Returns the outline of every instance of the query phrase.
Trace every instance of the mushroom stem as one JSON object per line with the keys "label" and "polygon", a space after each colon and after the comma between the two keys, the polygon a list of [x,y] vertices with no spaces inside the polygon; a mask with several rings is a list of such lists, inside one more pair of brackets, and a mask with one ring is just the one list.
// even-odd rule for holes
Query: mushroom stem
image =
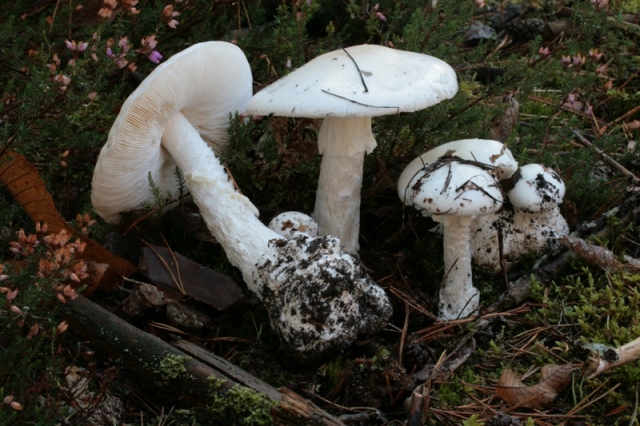
{"label": "mushroom stem", "polygon": [[472,281],[470,236],[470,225],[473,219],[472,215],[459,217],[444,214],[432,216],[433,220],[443,224],[443,237],[445,277],[439,296],[439,320],[454,320],[472,315],[479,305],[479,290],[473,286]]}
{"label": "mushroom stem", "polygon": [[371,130],[371,117],[343,118],[325,117],[318,136],[319,153],[323,155],[313,217],[317,221],[319,234],[336,236],[340,239],[343,249],[349,253],[356,253],[359,247],[358,238],[359,237],[361,192],[363,172],[364,156],[376,147],[376,142]]}
{"label": "mushroom stem", "polygon": [[182,113],[176,113],[167,123],[162,139],[162,145],[171,154],[179,168],[183,171],[187,186],[208,228],[224,248],[230,263],[240,269],[250,290],[260,296],[261,290],[255,280],[258,260],[275,254],[268,249],[270,240],[283,238],[263,225],[258,218],[258,211],[252,203],[235,189],[224,168],[212,150]]}

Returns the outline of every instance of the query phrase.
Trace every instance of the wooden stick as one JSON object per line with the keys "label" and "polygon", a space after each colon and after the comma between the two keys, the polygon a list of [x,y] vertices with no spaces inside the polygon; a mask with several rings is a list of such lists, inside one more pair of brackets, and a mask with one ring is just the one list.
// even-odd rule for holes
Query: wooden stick
{"label": "wooden stick", "polygon": [[635,184],[640,183],[640,178],[636,177],[633,173],[624,167],[590,142],[576,130],[572,130],[577,139],[585,146],[592,149],[603,158],[606,162],[625,176],[630,177]]}
{"label": "wooden stick", "polygon": [[[308,400],[285,388],[276,389],[227,361],[191,343],[179,342],[175,347],[157,337],[143,331],[137,328],[84,297],[80,296],[62,306],[62,315],[74,332],[91,341],[91,345],[102,350],[108,355],[122,362],[124,368],[142,384],[166,391],[167,396],[175,401],[181,400],[199,406],[204,405],[211,388],[211,378],[220,379],[219,391],[226,392],[236,386],[243,386],[253,389],[275,403],[271,411],[275,424],[295,426],[309,425],[344,426],[344,423],[335,418]],[[178,374],[168,374],[162,362],[172,358],[183,361],[184,370]]]}
{"label": "wooden stick", "polygon": [[640,359],[640,336],[634,340],[615,349],[607,350],[603,355],[589,360],[586,366],[586,372],[589,378],[594,378],[605,372],[617,367],[636,361]]}

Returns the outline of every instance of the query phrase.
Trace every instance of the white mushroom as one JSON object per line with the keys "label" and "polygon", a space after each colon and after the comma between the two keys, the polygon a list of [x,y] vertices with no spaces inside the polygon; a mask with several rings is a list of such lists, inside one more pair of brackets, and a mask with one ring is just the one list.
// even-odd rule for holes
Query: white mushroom
{"label": "white mushroom", "polygon": [[495,170],[488,167],[483,167],[476,162],[465,161],[455,157],[444,156],[434,162],[429,163],[417,172],[404,201],[417,209],[427,212],[433,220],[443,225],[443,237],[445,277],[439,296],[439,320],[452,320],[472,315],[479,307],[479,292],[472,284],[471,254],[469,228],[474,217],[491,214],[499,209],[503,202],[502,192],[495,175]]}
{"label": "white mushroom", "polygon": [[406,204],[410,204],[407,199],[407,193],[409,189],[415,182],[417,173],[428,163],[433,163],[445,155],[458,157],[464,160],[475,161],[484,165],[494,167],[499,180],[505,179],[511,177],[518,167],[517,163],[509,149],[499,141],[480,139],[464,139],[446,143],[438,146],[422,154],[407,165],[401,174],[398,180],[397,187],[399,196]]}
{"label": "white mushroom", "polygon": [[[215,55],[207,71],[188,81],[183,93],[172,88],[182,80],[174,74],[199,62],[191,56],[199,56],[199,49],[191,48],[156,69],[126,101],[98,161],[103,166],[94,172],[94,187],[105,179],[112,179],[114,171],[105,165],[116,167],[130,156],[136,156],[136,167],[128,171],[138,173],[128,179],[135,181],[148,173],[157,174],[163,163],[152,159],[160,156],[166,163],[175,164],[182,170],[188,188],[208,228],[225,250],[231,264],[239,268],[248,287],[262,299],[269,313],[272,326],[289,346],[303,359],[314,359],[329,351],[341,350],[353,342],[360,333],[370,333],[382,327],[391,314],[390,302],[384,292],[364,272],[358,260],[341,252],[338,240],[332,237],[315,237],[299,236],[288,241],[262,224],[257,217],[257,209],[247,198],[237,192],[225,169],[201,135],[201,131],[190,122],[184,110],[192,108],[188,95],[198,99],[203,97],[236,98],[237,109],[240,113],[250,96],[252,80],[248,63],[239,48],[229,43],[216,42],[215,47],[225,47]],[[109,210],[108,217],[113,218],[116,213],[130,207],[117,206]],[[217,112],[226,117],[234,110],[225,105]],[[92,198],[99,203],[102,192],[96,191]],[[211,79],[217,81],[212,91]],[[132,191],[124,185],[121,191]],[[210,92],[202,91],[201,84]],[[138,190],[147,193],[147,187]],[[162,96],[150,96],[159,92]]]}
{"label": "white mushroom", "polygon": [[260,115],[274,114],[278,116],[324,118],[318,137],[319,152],[323,155],[313,217],[317,220],[320,234],[337,236],[348,253],[357,253],[360,217],[360,201],[364,156],[377,146],[371,128],[371,117],[421,110],[454,96],[458,89],[456,74],[448,64],[431,56],[373,45],[359,45],[323,54],[262,90],[251,99],[247,108],[249,113]]}
{"label": "white mushroom", "polygon": [[506,192],[510,203],[494,216],[478,217],[472,225],[472,243],[473,259],[475,264],[488,269],[499,270],[503,267],[508,267],[530,253],[539,253],[549,248],[551,243],[556,239],[569,233],[569,227],[560,210],[565,192],[565,186],[559,175],[550,168],[537,164],[529,164],[521,167],[505,184],[513,186]]}
{"label": "white mushroom", "polygon": [[307,236],[314,237],[317,235],[317,224],[314,219],[310,216],[301,212],[293,211],[286,211],[274,217],[268,224],[268,228],[274,231],[286,239],[291,239],[302,234]]}
{"label": "white mushroom", "polygon": [[[170,118],[175,115],[183,115],[202,137],[219,155],[226,148],[228,140],[227,130],[230,111],[244,111],[252,92],[252,75],[244,54],[236,45],[223,42],[207,42],[194,45],[173,56],[154,70],[140,85],[121,107],[121,112],[113,125],[95,168],[92,184],[92,201],[95,211],[108,223],[119,223],[121,212],[140,208],[144,203],[154,201],[149,184],[149,178],[163,191],[175,197],[178,193],[175,161],[168,152],[167,141],[161,146],[161,139]],[[219,66],[219,58],[225,58],[225,67]]]}

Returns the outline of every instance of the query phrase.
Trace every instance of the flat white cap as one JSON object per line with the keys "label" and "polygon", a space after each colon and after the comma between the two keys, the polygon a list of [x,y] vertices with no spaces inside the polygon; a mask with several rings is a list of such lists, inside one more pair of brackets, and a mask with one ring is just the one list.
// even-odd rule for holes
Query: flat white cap
{"label": "flat white cap", "polygon": [[454,96],[458,89],[457,77],[451,66],[439,59],[423,54],[398,50],[378,45],[358,45],[330,52],[319,56],[257,93],[249,102],[247,109],[249,114],[315,118],[332,117],[369,117],[421,110]]}
{"label": "flat white cap", "polygon": [[181,112],[198,131],[203,139],[218,153],[225,149],[228,139],[227,131],[230,111],[244,112],[248,100],[252,94],[252,74],[247,60],[241,49],[231,43],[214,41],[196,44],[171,57],[168,61],[158,66],[125,101],[117,118],[110,131],[108,139],[100,154],[94,172],[92,184],[92,203],[97,213],[109,223],[118,223],[120,212],[139,208],[144,203],[152,200],[148,178],[149,173],[157,186],[163,191],[176,195],[175,163],[161,145],[161,141],[165,125],[174,114]]}

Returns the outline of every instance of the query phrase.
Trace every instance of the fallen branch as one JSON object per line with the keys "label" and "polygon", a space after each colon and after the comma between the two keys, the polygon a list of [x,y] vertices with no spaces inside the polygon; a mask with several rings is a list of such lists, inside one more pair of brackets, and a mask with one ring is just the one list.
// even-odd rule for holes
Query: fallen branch
{"label": "fallen branch", "polygon": [[[62,315],[73,331],[90,341],[93,346],[101,349],[107,354],[121,362],[126,370],[138,379],[141,383],[165,390],[174,401],[182,400],[198,406],[203,406],[211,389],[211,378],[216,379],[221,384],[215,389],[226,393],[235,386],[244,386],[262,394],[276,405],[270,410],[276,425],[316,425],[339,426],[344,424],[306,399],[285,388],[276,389],[225,360],[194,345],[181,341],[175,347],[157,337],[139,329],[87,299],[81,296],[62,306]],[[179,374],[168,374],[165,366],[167,360],[181,360],[183,369]]]}
{"label": "fallen branch", "polygon": [[612,158],[601,150],[595,146],[576,130],[571,130],[582,145],[591,149],[595,151],[599,155],[611,166],[625,176],[630,177],[635,184],[640,183],[640,178],[636,177],[634,174]]}
{"label": "fallen branch", "polygon": [[585,366],[585,374],[590,378],[596,377],[614,368],[636,361],[640,359],[640,337],[632,341],[615,349],[610,349],[606,351],[601,355],[592,356],[587,362]]}

